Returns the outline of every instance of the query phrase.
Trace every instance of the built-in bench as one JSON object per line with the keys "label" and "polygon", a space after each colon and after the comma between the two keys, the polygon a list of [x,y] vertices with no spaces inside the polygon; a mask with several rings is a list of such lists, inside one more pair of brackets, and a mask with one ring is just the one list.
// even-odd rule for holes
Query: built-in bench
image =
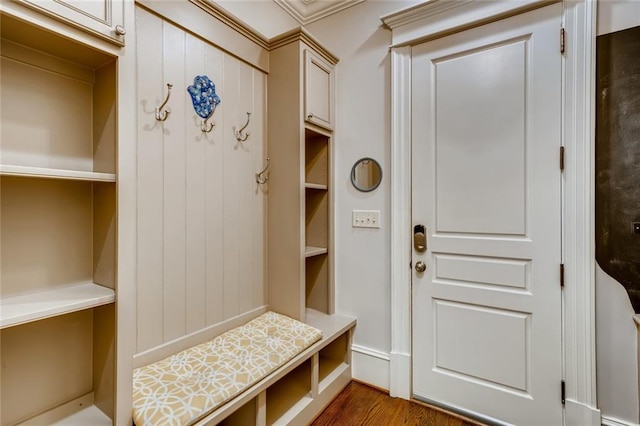
{"label": "built-in bench", "polygon": [[228,331],[211,340],[140,368],[134,370],[133,420],[137,426],[168,424],[182,425],[229,424],[255,425],[301,423],[311,420],[351,379],[350,359],[351,331],[355,323],[354,319],[307,310],[307,324],[273,312],[267,312],[243,325]]}

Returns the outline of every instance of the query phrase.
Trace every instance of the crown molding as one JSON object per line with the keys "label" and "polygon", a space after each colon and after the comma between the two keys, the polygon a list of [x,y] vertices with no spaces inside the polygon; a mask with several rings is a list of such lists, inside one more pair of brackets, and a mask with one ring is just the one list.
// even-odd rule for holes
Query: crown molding
{"label": "crown molding", "polygon": [[261,34],[238,18],[232,15],[211,0],[189,0],[189,1],[228,26],[249,39],[263,48],[268,49],[268,40]]}
{"label": "crown molding", "polygon": [[277,4],[302,25],[306,25],[355,5],[365,0],[272,0]]}
{"label": "crown molding", "polygon": [[293,42],[301,41],[310,46],[327,61],[334,66],[339,62],[339,58],[328,50],[312,35],[308,31],[302,27],[297,27],[273,38],[269,40],[269,50],[273,50],[277,48]]}
{"label": "crown molding", "polygon": [[461,7],[474,0],[427,0],[426,2],[385,15],[380,18],[387,29],[393,29],[403,25],[406,25],[416,21],[430,17],[454,8]]}

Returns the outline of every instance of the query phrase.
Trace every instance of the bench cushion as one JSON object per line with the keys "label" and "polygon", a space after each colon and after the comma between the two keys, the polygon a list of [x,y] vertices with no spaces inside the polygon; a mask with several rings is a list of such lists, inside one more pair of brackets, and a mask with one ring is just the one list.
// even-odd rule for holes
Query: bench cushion
{"label": "bench cushion", "polygon": [[157,362],[134,370],[133,397],[133,420],[137,426],[154,425],[188,425],[200,419],[286,363],[322,337],[322,332],[313,327],[274,312],[267,312],[242,326],[232,329],[209,341],[190,348]]}

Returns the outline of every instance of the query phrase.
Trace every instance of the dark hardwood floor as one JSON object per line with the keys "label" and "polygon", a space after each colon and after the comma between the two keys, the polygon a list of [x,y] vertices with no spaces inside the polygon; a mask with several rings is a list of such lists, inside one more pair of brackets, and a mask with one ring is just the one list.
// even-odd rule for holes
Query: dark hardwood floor
{"label": "dark hardwood floor", "polygon": [[477,426],[481,424],[470,420],[421,403],[390,397],[387,393],[358,382],[351,382],[329,405],[314,421],[310,426],[376,426],[417,425],[460,426]]}

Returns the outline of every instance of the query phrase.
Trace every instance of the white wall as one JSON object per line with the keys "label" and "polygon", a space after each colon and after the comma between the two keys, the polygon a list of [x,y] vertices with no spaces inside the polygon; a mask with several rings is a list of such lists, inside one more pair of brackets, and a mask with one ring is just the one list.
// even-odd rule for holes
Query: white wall
{"label": "white wall", "polygon": [[597,393],[598,405],[604,418],[627,422],[631,424],[637,424],[639,420],[638,391],[638,364],[636,328],[633,318],[634,312],[624,287],[597,266],[596,271],[596,293],[597,379]]}
{"label": "white wall", "polygon": [[[596,300],[597,394],[598,404],[605,424],[638,424],[640,420],[638,377],[638,364],[637,331],[632,319],[634,312],[626,292],[620,284],[597,267],[596,274]],[[602,35],[640,25],[640,0],[600,0],[598,4],[597,27],[597,34]]]}

